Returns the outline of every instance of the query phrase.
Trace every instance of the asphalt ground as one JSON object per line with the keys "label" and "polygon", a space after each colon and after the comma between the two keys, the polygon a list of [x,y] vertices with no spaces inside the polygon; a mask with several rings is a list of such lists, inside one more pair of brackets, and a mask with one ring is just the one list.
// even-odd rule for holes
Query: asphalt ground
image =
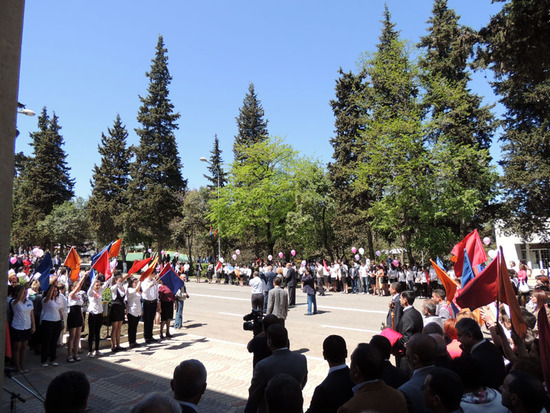
{"label": "asphalt ground", "polygon": [[[17,412],[43,412],[42,403],[14,380],[44,396],[48,383],[57,375],[68,370],[79,370],[86,374],[91,384],[91,392],[88,404],[90,411],[128,412],[144,396],[152,392],[171,394],[170,383],[174,368],[183,360],[195,358],[203,362],[208,372],[207,389],[199,405],[201,412],[242,412],[246,403],[252,372],[252,354],[247,352],[246,346],[253,333],[242,329],[242,317],[251,311],[249,287],[191,282],[186,283],[190,298],[184,302],[184,328],[172,331],[172,339],[118,353],[111,353],[109,340],[102,341],[102,357],[91,359],[86,357],[87,351],[83,350],[81,362],[67,363],[65,347],[58,349],[58,366],[41,367],[39,357],[28,352],[26,367],[30,372],[26,374],[15,374],[12,379],[6,378],[4,382],[5,388],[20,395],[26,402],[16,402]],[[315,387],[326,377],[328,367],[322,356],[322,342],[329,334],[338,334],[346,339],[349,355],[358,343],[369,341],[372,336],[380,331],[381,325],[385,320],[390,298],[356,294],[328,293],[324,296],[317,296],[319,314],[307,317],[306,295],[297,290],[297,307],[291,308],[286,322],[292,349],[306,355],[308,362],[308,382],[303,391],[305,411],[308,406]],[[4,390],[2,408],[3,413],[10,411],[10,395]],[[416,300],[415,307],[420,308],[421,300]],[[82,346],[87,350],[87,342],[83,339]],[[138,343],[144,340],[138,336]]]}

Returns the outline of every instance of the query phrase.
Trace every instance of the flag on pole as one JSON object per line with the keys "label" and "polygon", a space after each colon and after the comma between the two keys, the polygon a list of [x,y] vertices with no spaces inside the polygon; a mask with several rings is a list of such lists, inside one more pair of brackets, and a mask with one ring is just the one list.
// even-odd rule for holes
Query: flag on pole
{"label": "flag on pole", "polygon": [[218,234],[218,229],[216,229],[214,233],[214,236],[217,236]]}
{"label": "flag on pole", "polygon": [[105,250],[92,266],[92,269],[96,270],[97,272],[102,273],[105,277],[105,281],[106,281],[110,278],[112,274],[111,272],[111,268],[109,260],[109,251]]}
{"label": "flag on pole", "polygon": [[435,270],[438,277],[442,283],[445,289],[447,302],[452,302],[453,299],[456,293],[457,287],[456,283],[448,276],[446,272],[441,269],[433,260],[429,260]]}
{"label": "flag on pole", "polygon": [[50,253],[49,254],[49,250],[44,256],[38,267],[36,269],[34,274],[40,273],[39,279],[40,285],[43,291],[45,291],[49,288],[50,282],[50,271],[53,267]]}
{"label": "flag on pole", "polygon": [[487,261],[487,257],[482,242],[476,229],[469,234],[452,249],[451,254],[455,256],[451,259],[455,261],[454,269],[456,277],[461,278],[464,262],[464,250],[466,250],[470,259],[471,265],[475,267]]}
{"label": "flag on pole", "polygon": [[215,272],[217,272],[222,268],[222,264],[221,261],[218,261],[218,263],[215,268]]}
{"label": "flag on pole", "polygon": [[499,261],[497,257],[476,277],[457,294],[456,303],[463,308],[469,308],[472,310],[491,303],[497,299],[498,295],[498,285]]}
{"label": "flag on pole", "polygon": [[106,251],[108,252],[113,243],[111,242],[103,249],[99,252],[93,256],[91,261],[92,267],[90,273],[90,280],[93,284],[93,281],[95,277],[95,271],[93,267],[94,265],[97,261],[104,253]]}
{"label": "flag on pole", "polygon": [[109,249],[109,258],[117,257],[119,256],[121,247],[122,239],[119,239],[112,243],[112,244]]}
{"label": "flag on pole", "polygon": [[213,234],[212,230],[212,226],[210,226],[209,235],[210,236],[214,235]]}
{"label": "flag on pole", "polygon": [[436,259],[436,261],[437,265],[443,270],[445,271],[446,269],[442,261],[438,256]]}
{"label": "flag on pole", "polygon": [[71,272],[70,273],[70,277],[71,281],[75,282],[78,280],[80,271],[81,263],[81,259],[78,254],[74,246],[73,246],[69,252],[67,256],[63,265],[69,268]]}
{"label": "flag on pole", "polygon": [[146,279],[150,274],[152,274],[156,267],[158,263],[158,255],[157,255],[147,269],[142,273],[140,277],[140,281],[142,281]]}
{"label": "flag on pole", "polygon": [[517,334],[523,339],[526,335],[527,327],[522,315],[518,300],[515,294],[503,254],[502,247],[500,247],[499,262],[500,260],[499,275],[499,298],[501,302],[508,304],[512,321],[512,325]]}
{"label": "flag on pole", "polygon": [[179,290],[183,287],[184,283],[182,279],[177,275],[169,263],[163,268],[163,269],[159,277],[162,280],[163,284],[167,286],[173,294],[176,294],[178,290]]}
{"label": "flag on pole", "polygon": [[128,272],[128,275],[135,273],[139,271],[152,260],[152,257],[150,257],[143,260],[138,260],[134,261],[132,266]]}
{"label": "flag on pole", "polygon": [[461,287],[464,288],[470,281],[474,279],[475,275],[470,262],[468,254],[466,250],[464,250],[464,260],[462,273],[461,280]]}
{"label": "flag on pole", "polygon": [[326,272],[327,270],[327,274],[331,272],[330,271],[325,260],[323,258],[323,265]]}

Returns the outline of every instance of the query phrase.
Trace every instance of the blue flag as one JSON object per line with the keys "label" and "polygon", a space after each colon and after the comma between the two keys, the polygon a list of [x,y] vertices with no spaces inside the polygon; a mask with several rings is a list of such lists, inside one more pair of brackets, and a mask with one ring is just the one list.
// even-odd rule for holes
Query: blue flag
{"label": "blue flag", "polygon": [[171,291],[174,294],[184,286],[184,282],[174,271],[168,263],[167,267],[169,267],[165,272],[163,269],[163,273],[160,278],[164,285],[166,285]]}
{"label": "blue flag", "polygon": [[226,265],[228,269],[230,272],[234,271],[234,267],[232,266],[228,263]]}
{"label": "blue flag", "polygon": [[437,265],[443,270],[446,271],[446,269],[443,264],[443,263],[439,257],[437,257],[436,260]]}
{"label": "blue flag", "polygon": [[464,251],[464,259],[462,272],[461,279],[461,285],[463,289],[472,279],[474,279],[475,275],[471,265],[469,257],[465,249]]}
{"label": "blue flag", "polygon": [[49,252],[46,253],[39,265],[36,269],[34,273],[40,273],[39,281],[41,287],[44,292],[49,288],[50,283],[49,281],[50,271],[53,265],[52,264],[51,256]]}

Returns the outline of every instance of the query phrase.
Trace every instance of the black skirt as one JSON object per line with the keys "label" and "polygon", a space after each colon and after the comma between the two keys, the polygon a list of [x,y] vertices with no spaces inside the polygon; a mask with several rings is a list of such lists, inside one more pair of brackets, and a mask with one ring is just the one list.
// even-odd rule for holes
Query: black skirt
{"label": "black skirt", "polygon": [[167,321],[173,319],[174,306],[174,302],[168,302],[162,301],[160,302],[161,308],[161,321]]}
{"label": "black skirt", "polygon": [[12,328],[10,328],[10,337],[13,342],[22,342],[27,341],[30,339],[31,335],[31,329],[23,330],[19,330]]}
{"label": "black skirt", "polygon": [[78,305],[74,305],[69,308],[69,313],[67,317],[67,329],[82,327],[83,325],[82,308]]}
{"label": "black skirt", "polygon": [[109,321],[112,322],[119,322],[124,320],[124,305],[115,301],[113,301],[111,305],[111,307],[109,317]]}

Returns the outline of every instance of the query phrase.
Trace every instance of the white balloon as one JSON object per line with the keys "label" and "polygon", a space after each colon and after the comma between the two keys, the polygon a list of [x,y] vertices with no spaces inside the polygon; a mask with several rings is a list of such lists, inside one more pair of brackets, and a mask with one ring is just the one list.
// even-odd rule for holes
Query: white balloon
{"label": "white balloon", "polygon": [[224,263],[224,259],[221,257],[220,256],[219,261],[222,263]]}
{"label": "white balloon", "polygon": [[40,258],[43,257],[44,253],[45,252],[41,249],[40,248],[37,252],[36,256]]}
{"label": "white balloon", "polygon": [[497,251],[493,249],[488,251],[488,254],[491,259],[494,259],[497,255]]}
{"label": "white balloon", "polygon": [[360,247],[358,251],[359,251],[360,255],[363,255],[365,251],[364,252],[364,248]]}

